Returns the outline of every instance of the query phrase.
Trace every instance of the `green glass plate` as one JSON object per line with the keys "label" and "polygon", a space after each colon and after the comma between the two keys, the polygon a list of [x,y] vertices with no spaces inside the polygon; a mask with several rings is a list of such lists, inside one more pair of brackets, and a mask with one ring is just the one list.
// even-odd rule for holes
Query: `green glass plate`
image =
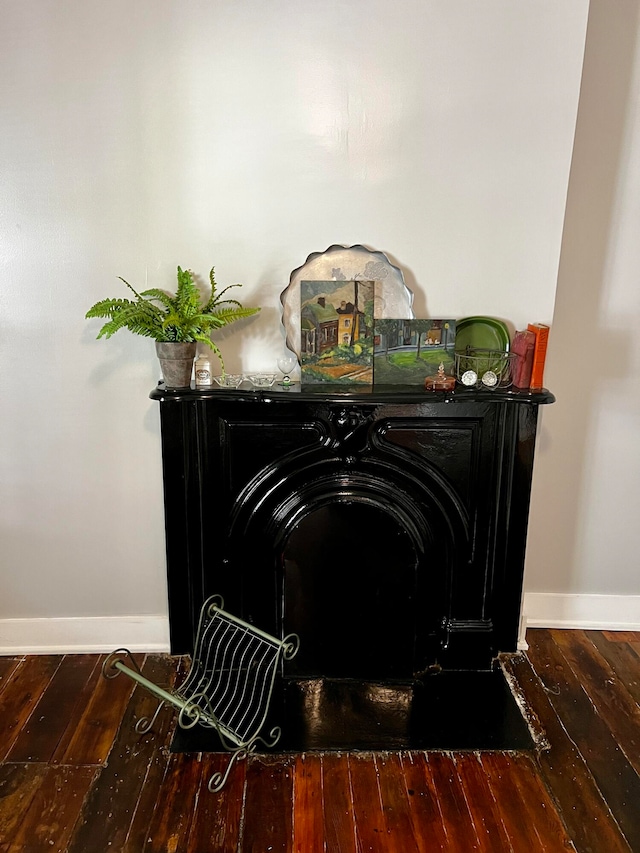
{"label": "green glass plate", "polygon": [[495,318],[480,316],[474,316],[461,319],[457,321],[456,329],[455,350],[462,353],[469,347],[477,349],[492,350],[507,352],[510,346],[510,337],[508,329],[505,323]]}

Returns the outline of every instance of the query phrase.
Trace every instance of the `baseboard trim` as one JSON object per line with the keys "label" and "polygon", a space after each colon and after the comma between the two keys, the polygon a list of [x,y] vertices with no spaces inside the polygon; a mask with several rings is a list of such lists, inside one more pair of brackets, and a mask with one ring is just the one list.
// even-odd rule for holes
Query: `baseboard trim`
{"label": "baseboard trim", "polygon": [[[170,649],[168,617],[161,615],[141,615],[137,616],[39,618],[29,619],[0,619],[0,655],[41,654],[106,653],[122,646],[136,652],[168,653]],[[526,650],[526,627],[640,631],[640,595],[609,595],[542,593],[527,592],[524,597],[522,620],[518,648]]]}
{"label": "baseboard trim", "polygon": [[0,655],[107,653],[119,647],[125,647],[132,651],[164,653],[170,651],[169,627],[168,618],[163,615],[141,615],[136,616],[0,619]]}
{"label": "baseboard trim", "polygon": [[579,629],[640,631],[640,595],[605,595],[583,594],[538,593],[527,592],[524,597],[523,609],[524,613],[523,626],[528,627]]}

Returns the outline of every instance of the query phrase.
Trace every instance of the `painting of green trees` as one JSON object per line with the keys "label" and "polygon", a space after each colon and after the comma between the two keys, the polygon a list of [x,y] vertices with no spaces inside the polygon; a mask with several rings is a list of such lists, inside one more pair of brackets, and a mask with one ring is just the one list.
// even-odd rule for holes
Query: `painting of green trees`
{"label": "painting of green trees", "polygon": [[454,371],[455,332],[456,324],[454,319],[377,319],[375,323],[374,336],[374,384],[394,384],[423,385],[426,377],[437,373],[439,365],[443,364],[446,375],[453,375]]}

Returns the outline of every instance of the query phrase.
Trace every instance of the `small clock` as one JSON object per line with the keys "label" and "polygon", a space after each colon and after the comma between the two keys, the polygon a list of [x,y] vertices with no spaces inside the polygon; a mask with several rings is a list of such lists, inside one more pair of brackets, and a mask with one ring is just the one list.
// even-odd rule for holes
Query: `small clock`
{"label": "small clock", "polygon": [[462,384],[466,386],[471,386],[476,384],[477,380],[477,373],[472,370],[467,370],[462,374],[461,379]]}
{"label": "small clock", "polygon": [[498,381],[498,377],[494,371],[489,370],[484,373],[481,380],[484,385],[489,387],[493,387],[497,385]]}

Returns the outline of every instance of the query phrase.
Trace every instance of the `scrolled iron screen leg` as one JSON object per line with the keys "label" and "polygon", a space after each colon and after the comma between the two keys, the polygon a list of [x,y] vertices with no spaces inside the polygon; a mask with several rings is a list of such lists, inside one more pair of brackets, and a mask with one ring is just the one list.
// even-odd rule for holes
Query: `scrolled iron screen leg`
{"label": "scrolled iron screen leg", "polygon": [[300,643],[299,636],[291,634],[280,640],[223,610],[224,603],[221,596],[212,596],[204,604],[201,611],[192,665],[182,685],[175,690],[167,691],[145,678],[127,649],[118,649],[105,660],[102,671],[105,678],[112,678],[123,673],[157,697],[161,702],[152,717],[139,720],[135,730],[142,735],[150,730],[165,703],[179,710],[178,725],[185,730],[197,725],[215,729],[224,748],[232,753],[226,771],[213,774],[208,784],[209,791],[218,792],[223,788],[233,765],[255,751],[258,741],[271,749],[280,739],[281,729],[277,726],[272,728],[266,740],[261,734],[266,721],[271,701],[277,669],[281,662],[291,660],[297,653]]}

